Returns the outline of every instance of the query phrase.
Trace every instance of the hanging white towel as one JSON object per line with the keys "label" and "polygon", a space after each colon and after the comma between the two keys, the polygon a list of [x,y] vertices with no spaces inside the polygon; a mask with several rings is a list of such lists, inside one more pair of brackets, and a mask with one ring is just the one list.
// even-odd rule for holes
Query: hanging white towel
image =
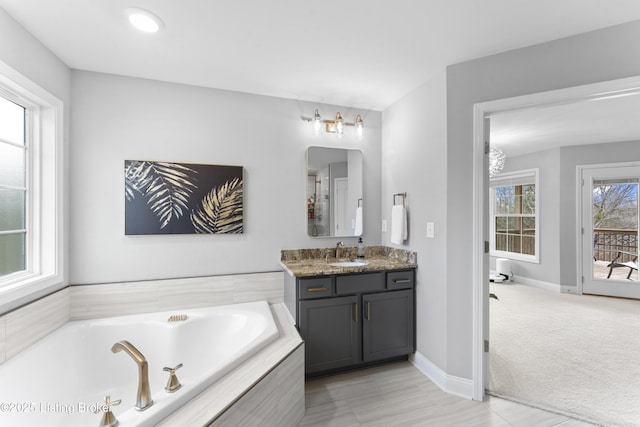
{"label": "hanging white towel", "polygon": [[358,236],[362,235],[363,231],[363,217],[362,206],[358,206],[356,210],[355,224],[354,231],[354,236]]}
{"label": "hanging white towel", "polygon": [[392,243],[398,244],[402,244],[407,237],[407,225],[406,210],[403,205],[395,205],[392,207],[391,224],[391,234],[390,239]]}

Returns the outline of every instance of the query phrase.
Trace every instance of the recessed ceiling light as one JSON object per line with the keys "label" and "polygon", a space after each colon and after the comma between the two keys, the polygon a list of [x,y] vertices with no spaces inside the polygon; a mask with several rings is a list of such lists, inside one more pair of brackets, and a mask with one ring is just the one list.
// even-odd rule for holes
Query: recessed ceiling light
{"label": "recessed ceiling light", "polygon": [[162,26],[162,20],[158,17],[152,13],[146,10],[137,8],[127,8],[126,12],[129,22],[137,29],[143,32],[150,33],[154,33],[160,30]]}

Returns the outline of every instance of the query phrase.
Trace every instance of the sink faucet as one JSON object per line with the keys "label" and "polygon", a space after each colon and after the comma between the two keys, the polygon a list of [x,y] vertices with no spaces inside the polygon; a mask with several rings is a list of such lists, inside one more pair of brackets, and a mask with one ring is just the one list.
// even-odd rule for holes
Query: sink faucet
{"label": "sink faucet", "polygon": [[339,254],[340,250],[340,248],[344,247],[344,243],[341,241],[339,241],[336,245],[336,259],[338,259],[340,258]]}
{"label": "sink faucet", "polygon": [[148,364],[146,359],[135,346],[126,340],[115,343],[112,347],[111,350],[114,354],[123,350],[138,364],[139,374],[138,388],[135,409],[139,411],[142,411],[150,407],[153,403],[150,390],[148,374]]}

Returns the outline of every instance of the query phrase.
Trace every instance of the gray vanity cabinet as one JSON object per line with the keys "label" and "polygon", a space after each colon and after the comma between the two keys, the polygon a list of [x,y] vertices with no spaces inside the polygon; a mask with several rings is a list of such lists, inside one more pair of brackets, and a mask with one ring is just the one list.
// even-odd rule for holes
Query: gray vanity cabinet
{"label": "gray vanity cabinet", "polygon": [[362,295],[362,303],[363,319],[362,323],[363,339],[363,361],[366,362],[390,358],[409,354],[414,351],[414,299],[412,290],[393,291]]}
{"label": "gray vanity cabinet", "polygon": [[415,350],[414,269],[409,270],[372,272],[291,279],[293,283],[288,283],[285,290],[285,301],[295,318],[301,335],[305,342],[306,374],[311,375],[360,366],[379,361],[389,360],[408,355]]}
{"label": "gray vanity cabinet", "polygon": [[299,327],[301,335],[305,339],[306,367],[307,373],[326,371],[353,365],[359,363],[360,345],[360,336],[358,320],[358,296],[353,296],[339,297],[300,301]]}

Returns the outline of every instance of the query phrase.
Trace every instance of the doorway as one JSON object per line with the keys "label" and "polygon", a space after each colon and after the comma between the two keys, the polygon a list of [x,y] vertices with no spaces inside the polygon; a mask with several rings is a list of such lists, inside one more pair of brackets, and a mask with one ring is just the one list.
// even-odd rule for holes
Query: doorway
{"label": "doorway", "polygon": [[[473,400],[483,400],[488,378],[488,348],[490,340],[489,331],[489,256],[486,244],[489,240],[488,213],[489,202],[488,195],[488,161],[487,156],[489,149],[489,120],[490,114],[511,110],[529,109],[538,106],[547,106],[581,102],[587,102],[640,94],[640,77],[630,78],[528,95],[476,104],[474,108],[474,128],[473,145],[474,149],[473,166],[473,241],[474,253],[472,265],[473,271]],[[575,237],[576,247],[574,265],[581,269],[581,229],[576,221]],[[578,282],[572,288],[577,293],[582,293],[582,283]]]}
{"label": "doorway", "polygon": [[583,293],[628,298],[640,298],[640,284],[638,280],[638,234],[639,214],[638,189],[640,174],[640,163],[632,162],[579,167],[579,200],[582,243],[582,272],[581,277]]}

